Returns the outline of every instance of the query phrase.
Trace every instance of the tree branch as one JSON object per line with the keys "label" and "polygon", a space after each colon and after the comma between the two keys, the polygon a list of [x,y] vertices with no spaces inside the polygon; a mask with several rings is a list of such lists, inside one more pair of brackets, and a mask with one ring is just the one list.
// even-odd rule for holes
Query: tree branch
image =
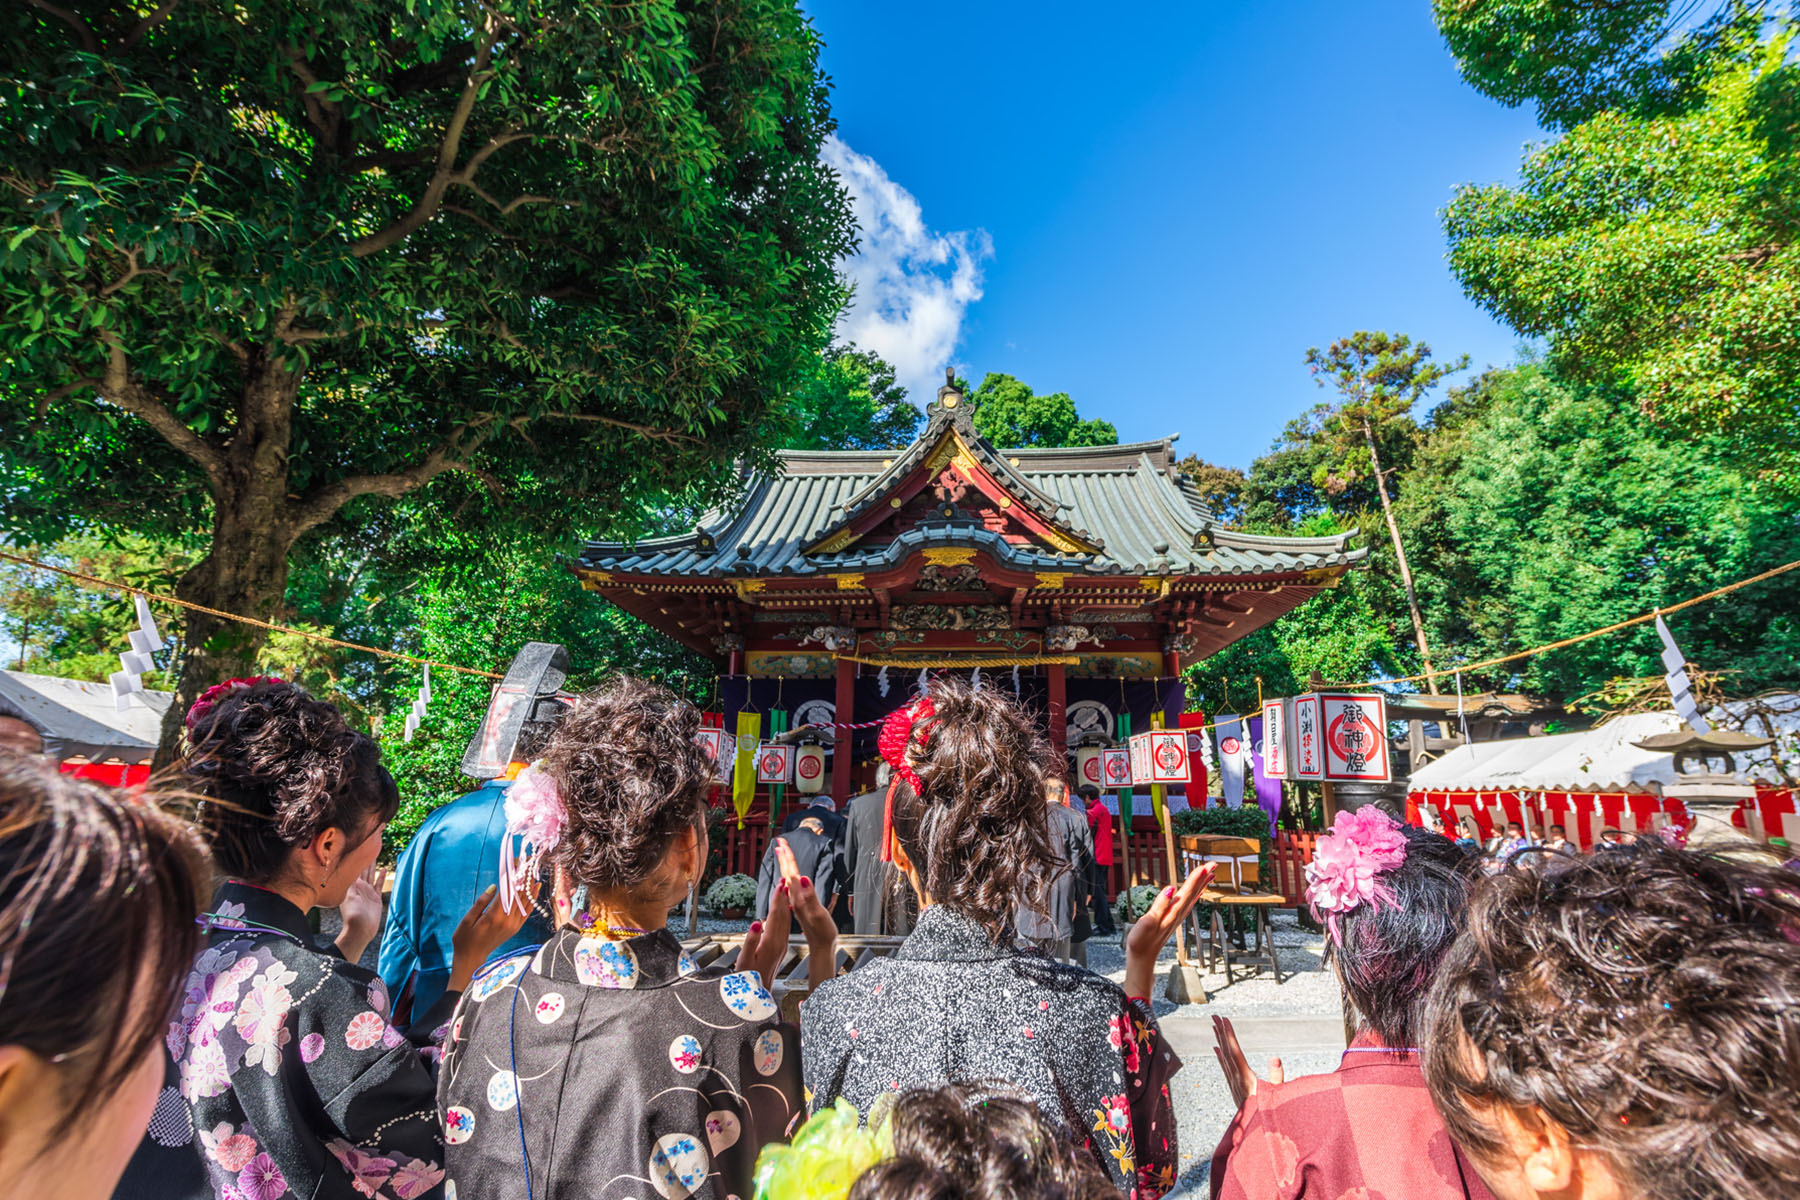
{"label": "tree branch", "polygon": [[73,382],[48,391],[43,394],[35,407],[33,418],[26,432],[34,432],[40,427],[52,404],[69,395],[82,390],[99,388],[101,380],[94,377],[84,377]]}
{"label": "tree branch", "polygon": [[68,10],[43,0],[27,0],[32,6],[56,18],[75,31],[80,38],[83,49],[89,53],[98,54],[101,49],[100,42],[93,29],[83,18]]}
{"label": "tree branch", "polygon": [[226,477],[225,459],[217,449],[202,439],[166,406],[154,398],[143,386],[132,379],[128,359],[118,336],[110,331],[103,331],[101,336],[108,349],[108,361],[98,388],[104,400],[142,420],[170,445],[201,467],[212,484],[216,495],[222,492]]}
{"label": "tree branch", "polygon": [[111,283],[103,287],[97,295],[102,299],[110,298],[135,278],[142,275],[153,275],[167,278],[167,272],[158,269],[142,267],[139,263],[137,249],[132,249],[125,252],[128,266],[126,272]]}
{"label": "tree branch", "polygon": [[697,445],[703,444],[703,439],[693,435],[674,430],[649,426],[620,419],[593,414],[552,412],[543,414],[543,419],[556,419],[599,424],[634,432],[651,440],[676,444],[685,443]]}
{"label": "tree branch", "polygon": [[123,50],[131,49],[153,28],[171,13],[179,5],[179,0],[164,0],[152,12],[137,23],[127,34],[118,47]]}
{"label": "tree branch", "polygon": [[[350,476],[316,488],[290,507],[287,520],[290,537],[298,537],[328,520],[351,500],[364,495],[376,495],[391,498],[403,496],[448,471],[459,470],[472,474],[497,494],[501,486],[491,474],[473,465],[467,458],[494,432],[498,419],[496,414],[488,413],[454,431],[417,465],[404,471]],[[469,434],[477,435],[466,446],[460,443]]]}

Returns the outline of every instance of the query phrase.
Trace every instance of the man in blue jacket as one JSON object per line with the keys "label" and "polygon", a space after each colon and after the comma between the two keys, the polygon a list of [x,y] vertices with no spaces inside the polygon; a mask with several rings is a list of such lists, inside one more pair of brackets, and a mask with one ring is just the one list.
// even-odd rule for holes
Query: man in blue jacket
{"label": "man in blue jacket", "polygon": [[[479,892],[498,879],[500,851],[506,828],[505,797],[524,762],[515,761],[507,773],[431,812],[400,856],[381,941],[378,970],[394,1001],[395,1020],[426,1011],[442,996],[450,972],[453,933]],[[555,928],[548,888],[544,888],[522,930],[495,951],[490,961],[549,940]],[[525,755],[523,735],[517,756]]]}

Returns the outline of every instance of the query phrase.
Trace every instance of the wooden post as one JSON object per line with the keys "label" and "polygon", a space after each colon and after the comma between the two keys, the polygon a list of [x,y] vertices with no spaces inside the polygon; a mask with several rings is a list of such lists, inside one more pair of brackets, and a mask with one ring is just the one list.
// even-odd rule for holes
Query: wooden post
{"label": "wooden post", "polygon": [[1329,781],[1324,781],[1322,785],[1323,795],[1323,820],[1326,831],[1330,829],[1335,818],[1336,812],[1334,785]]}
{"label": "wooden post", "polygon": [[853,754],[853,732],[843,727],[854,723],[854,675],[856,664],[841,657],[837,663],[835,721],[839,727],[833,731],[832,797],[841,812],[849,797]]}
{"label": "wooden post", "polygon": [[1066,713],[1066,668],[1062,663],[1048,665],[1048,717],[1050,738],[1061,773],[1066,775],[1067,736]]}

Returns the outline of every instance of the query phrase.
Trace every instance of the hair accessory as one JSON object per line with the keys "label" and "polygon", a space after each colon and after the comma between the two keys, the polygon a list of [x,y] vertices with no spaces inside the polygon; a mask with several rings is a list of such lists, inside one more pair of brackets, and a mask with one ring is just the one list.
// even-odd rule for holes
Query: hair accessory
{"label": "hair accessory", "polygon": [[894,862],[893,805],[897,789],[903,781],[916,796],[922,796],[922,783],[907,759],[907,753],[913,744],[915,737],[922,738],[935,722],[935,705],[929,697],[922,695],[910,703],[894,711],[882,722],[877,741],[879,755],[891,767],[892,776],[885,791],[881,862]]}
{"label": "hair accessory", "polygon": [[511,899],[525,880],[534,878],[543,858],[559,844],[567,819],[567,810],[555,782],[536,762],[521,772],[508,791],[504,804],[507,826],[500,856],[500,900],[504,910],[510,911]]}
{"label": "hair accessory", "polygon": [[1392,891],[1380,877],[1405,862],[1407,844],[1402,825],[1390,815],[1372,804],[1336,816],[1331,832],[1320,838],[1306,872],[1308,902],[1315,919],[1324,920],[1334,943],[1342,944],[1337,918],[1367,903],[1378,907],[1395,903]]}
{"label": "hair accessory", "polygon": [[191,732],[219,701],[232,692],[266,683],[282,683],[287,681],[271,676],[233,678],[208,688],[190,707],[184,719],[185,727]]}
{"label": "hair accessory", "polygon": [[885,1118],[863,1128],[858,1111],[840,1096],[832,1108],[820,1110],[795,1132],[790,1144],[772,1144],[763,1150],[756,1163],[754,1178],[756,1200],[842,1200],[862,1173],[894,1154],[891,1125]]}

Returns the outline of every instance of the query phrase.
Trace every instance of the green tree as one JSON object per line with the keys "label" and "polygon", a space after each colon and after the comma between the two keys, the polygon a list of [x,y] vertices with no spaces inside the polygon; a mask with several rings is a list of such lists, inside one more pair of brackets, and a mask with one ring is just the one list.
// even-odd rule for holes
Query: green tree
{"label": "green tree", "polygon": [[[1426,673],[1433,670],[1424,624],[1398,524],[1394,517],[1389,485],[1390,468],[1384,466],[1380,445],[1384,438],[1415,428],[1410,413],[1423,396],[1446,376],[1467,367],[1467,356],[1448,364],[1430,362],[1430,347],[1402,335],[1362,331],[1332,343],[1327,349],[1309,348],[1305,360],[1320,386],[1333,385],[1342,398],[1325,416],[1321,429],[1332,458],[1316,467],[1315,480],[1330,489],[1358,477],[1363,459],[1367,461],[1394,552],[1419,653]],[[1431,693],[1439,691],[1436,678],[1426,680]]]}
{"label": "green tree", "polygon": [[1113,445],[1119,442],[1116,427],[1101,419],[1081,419],[1071,398],[1065,393],[1037,394],[1023,382],[1007,374],[989,373],[969,396],[976,431],[999,447],[1072,447]]}
{"label": "green tree", "polygon": [[1607,110],[1666,111],[1692,99],[1711,62],[1755,34],[1773,7],[1759,0],[1714,0],[1710,3],[1666,0],[1432,0],[1435,20],[1465,79],[1486,94],[1511,106],[1536,101],[1540,119],[1547,127],[1568,128]]}
{"label": "green tree", "polygon": [[[1455,663],[1495,657],[1605,626],[1800,557],[1800,521],[1790,500],[1758,482],[1742,466],[1742,446],[1725,438],[1685,438],[1646,420],[1626,394],[1560,379],[1551,363],[1529,363],[1483,376],[1435,414],[1396,511],[1419,568],[1418,582],[1434,644]],[[1736,696],[1800,683],[1800,582],[1788,575],[1674,615],[1669,621],[1689,658],[1702,669],[1728,672],[1727,687]],[[1659,643],[1648,625],[1465,677],[1465,686],[1541,692],[1567,701],[1596,690],[1616,677],[1660,676]]]}
{"label": "green tree", "polygon": [[[845,294],[833,265],[852,246],[848,200],[817,154],[830,127],[816,36],[790,0],[600,6],[573,0],[378,0],[332,7],[250,0],[234,6],[76,1],[38,5],[0,52],[0,424],[21,432],[0,446],[0,528],[39,542],[120,514],[178,532],[209,529],[208,551],[179,580],[184,599],[262,617],[283,603],[293,549],[347,509],[403,496],[455,474],[483,481],[512,525],[540,520],[549,496],[559,520],[596,526],[643,494],[682,489],[771,440],[783,391],[809,367]],[[174,714],[209,681],[249,669],[263,640],[258,631],[193,615]]]}
{"label": "green tree", "polygon": [[801,450],[894,449],[907,445],[916,437],[925,415],[906,399],[906,390],[897,384],[893,368],[874,353],[847,346],[833,346],[820,355],[815,369],[801,379],[786,405],[790,427],[782,438],[782,448]]}
{"label": "green tree", "polygon": [[[35,673],[102,683],[120,667],[118,655],[129,647],[124,634],[136,625],[135,607],[128,596],[84,585],[59,574],[9,562],[0,562],[0,633],[18,646],[16,668]],[[195,557],[195,548],[175,541],[113,531],[89,530],[49,546],[7,546],[8,551],[85,575],[166,593]],[[170,646],[164,661],[178,665],[183,650],[182,623],[158,612],[159,629]],[[168,689],[173,679],[160,669],[143,675],[146,688]]]}
{"label": "green tree", "polygon": [[1647,412],[1700,434],[1730,429],[1750,439],[1754,459],[1774,484],[1800,490],[1800,411],[1792,401],[1800,371],[1800,68],[1789,62],[1795,26],[1780,18],[1760,40],[1737,31],[1719,41],[1683,105],[1598,111],[1525,158],[1519,186],[1463,186],[1444,213],[1452,269],[1472,299],[1524,334],[1546,337],[1560,370],[1571,378],[1632,389]]}

